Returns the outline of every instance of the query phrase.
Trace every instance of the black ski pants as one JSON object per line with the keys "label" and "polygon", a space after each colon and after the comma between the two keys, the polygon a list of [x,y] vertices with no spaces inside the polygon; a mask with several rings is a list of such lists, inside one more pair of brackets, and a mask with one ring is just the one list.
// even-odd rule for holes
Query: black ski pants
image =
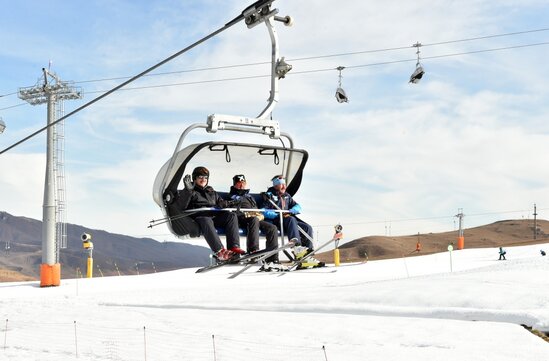
{"label": "black ski pants", "polygon": [[227,249],[234,247],[240,247],[239,233],[237,216],[232,212],[221,211],[214,214],[215,215],[203,216],[200,215],[193,217],[200,227],[201,231],[209,246],[214,253],[222,249],[223,245],[217,232],[215,227],[223,228],[225,232],[227,245]]}
{"label": "black ski pants", "polygon": [[248,217],[240,216],[238,219],[241,228],[246,229],[247,233],[247,251],[250,252],[254,251],[259,250],[259,237],[260,231],[264,232],[266,239],[266,250],[272,250],[278,248],[278,243],[277,239],[278,235],[278,231],[277,227],[273,224],[269,222],[264,221],[260,221],[258,217]]}

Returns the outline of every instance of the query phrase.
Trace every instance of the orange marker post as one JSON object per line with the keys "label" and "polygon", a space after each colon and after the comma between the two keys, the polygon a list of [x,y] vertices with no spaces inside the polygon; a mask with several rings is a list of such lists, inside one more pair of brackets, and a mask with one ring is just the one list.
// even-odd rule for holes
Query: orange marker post
{"label": "orange marker post", "polygon": [[464,249],[464,236],[460,236],[458,237],[457,246],[458,250],[460,250]]}
{"label": "orange marker post", "polygon": [[40,269],[40,287],[59,286],[61,277],[61,267],[60,262],[52,265],[46,264],[41,264]]}

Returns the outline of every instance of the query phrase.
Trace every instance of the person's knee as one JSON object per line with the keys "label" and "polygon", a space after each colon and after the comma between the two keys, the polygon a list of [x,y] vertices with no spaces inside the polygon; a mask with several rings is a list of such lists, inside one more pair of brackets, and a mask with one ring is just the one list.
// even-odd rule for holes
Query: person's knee
{"label": "person's knee", "polygon": [[210,217],[197,217],[196,216],[195,221],[201,226],[213,225],[213,219]]}
{"label": "person's knee", "polygon": [[288,227],[297,227],[298,225],[298,224],[297,220],[293,217],[289,217],[287,218],[286,219],[286,223]]}
{"label": "person's knee", "polygon": [[313,231],[312,226],[306,223],[302,222],[300,225],[303,230],[310,235],[312,235]]}
{"label": "person's knee", "polygon": [[252,218],[248,218],[248,227],[259,227],[259,223],[260,223],[258,218],[256,217],[250,217]]}
{"label": "person's knee", "polygon": [[264,227],[265,229],[265,233],[275,234],[278,233],[278,227],[272,224],[268,224]]}

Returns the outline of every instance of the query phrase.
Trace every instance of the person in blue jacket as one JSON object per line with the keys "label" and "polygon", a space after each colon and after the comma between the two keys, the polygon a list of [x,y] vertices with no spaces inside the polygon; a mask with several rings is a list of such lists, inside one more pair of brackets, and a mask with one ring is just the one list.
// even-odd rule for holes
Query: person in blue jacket
{"label": "person in blue jacket", "polygon": [[282,224],[285,235],[297,246],[301,246],[305,247],[309,250],[313,250],[313,244],[309,238],[300,234],[299,227],[313,239],[313,228],[308,224],[296,216],[302,212],[302,207],[295,201],[291,195],[286,192],[286,182],[282,175],[278,175],[272,178],[272,186],[267,190],[266,194],[270,199],[266,201],[264,205],[266,210],[264,213],[266,219],[271,220],[280,230],[280,214],[274,210],[278,208],[281,210],[288,210],[289,212],[283,213]]}

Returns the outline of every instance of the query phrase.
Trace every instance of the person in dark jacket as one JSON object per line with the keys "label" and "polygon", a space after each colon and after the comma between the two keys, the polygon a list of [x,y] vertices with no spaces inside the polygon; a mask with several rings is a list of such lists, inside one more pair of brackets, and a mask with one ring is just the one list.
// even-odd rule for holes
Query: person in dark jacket
{"label": "person in dark jacket", "polygon": [[286,186],[285,179],[280,174],[272,178],[273,186],[268,189],[266,193],[276,205],[276,208],[269,200],[265,204],[266,211],[264,212],[265,218],[271,220],[280,229],[280,214],[274,211],[277,207],[281,210],[288,210],[290,213],[283,213],[282,223],[284,232],[290,241],[294,242],[295,245],[307,247],[309,250],[313,250],[313,245],[309,238],[300,234],[299,227],[313,239],[313,230],[310,225],[295,216],[302,212],[302,207],[295,201],[291,195],[286,192]]}
{"label": "person in dark jacket", "polygon": [[[240,248],[240,242],[237,216],[232,212],[216,211],[201,211],[189,216],[194,219],[200,227],[201,231],[209,246],[219,260],[227,260],[231,258],[236,254],[243,254],[246,252]],[[231,203],[221,198],[218,194],[208,183],[210,174],[207,168],[203,167],[197,167],[193,170],[191,182],[191,176],[187,174],[183,177],[184,188],[179,191],[179,196],[176,201],[177,206],[182,210],[196,209],[205,207],[210,208],[212,207],[223,208],[231,207]],[[226,235],[227,249],[225,249],[216,231],[216,227],[224,228]]]}
{"label": "person in dark jacket", "polygon": [[[236,211],[240,227],[247,230],[247,250],[249,254],[259,250],[259,234],[260,230],[266,235],[266,250],[273,250],[278,247],[277,234],[278,234],[277,227],[273,224],[264,220],[263,212],[259,211]],[[248,209],[258,209],[258,206],[253,196],[249,194],[250,190],[246,188],[247,184],[246,177],[242,174],[233,176],[233,186],[231,186],[229,194],[232,200],[238,203],[239,208]],[[267,258],[265,262],[271,262],[278,263],[278,255]]]}
{"label": "person in dark jacket", "polygon": [[499,247],[499,260],[506,260],[505,254],[506,256],[506,251],[501,247]]}

